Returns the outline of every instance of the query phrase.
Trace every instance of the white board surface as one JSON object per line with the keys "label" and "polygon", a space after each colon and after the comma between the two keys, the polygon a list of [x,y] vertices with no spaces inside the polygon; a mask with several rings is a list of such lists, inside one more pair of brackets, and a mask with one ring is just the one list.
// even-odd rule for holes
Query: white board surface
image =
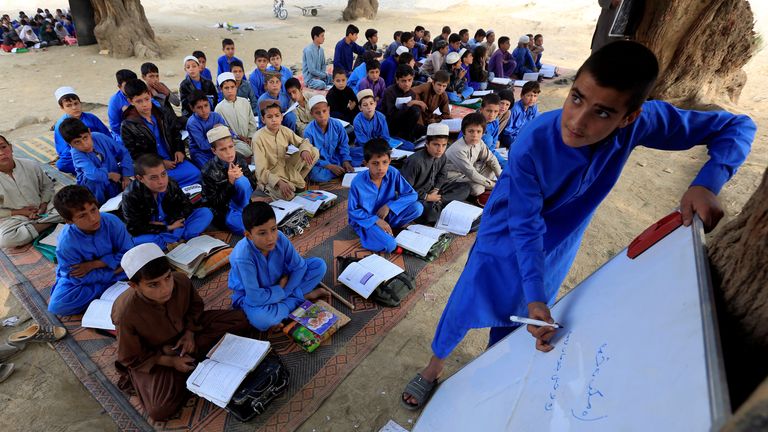
{"label": "white board surface", "polygon": [[522,327],[471,362],[440,385],[414,427],[413,432],[439,431],[708,431],[721,422],[729,409],[726,391],[722,386],[722,364],[713,353],[718,346],[712,318],[708,282],[701,284],[700,243],[701,229],[681,227],[635,259],[630,260],[624,251],[603,266],[552,307],[553,318],[564,326],[554,341],[555,349],[548,353],[536,352],[532,336]]}

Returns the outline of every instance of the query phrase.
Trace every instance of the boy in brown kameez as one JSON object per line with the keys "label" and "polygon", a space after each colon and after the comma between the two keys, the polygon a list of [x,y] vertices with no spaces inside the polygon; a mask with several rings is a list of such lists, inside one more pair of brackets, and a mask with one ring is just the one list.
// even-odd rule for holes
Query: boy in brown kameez
{"label": "boy in brown kameez", "polygon": [[121,261],[122,267],[128,277],[130,288],[117,299],[112,310],[112,320],[117,328],[118,349],[116,367],[121,375],[119,386],[126,391],[133,387],[150,417],[157,421],[164,420],[174,415],[189,396],[186,387],[186,380],[197,361],[201,361],[216,342],[227,332],[241,335],[250,331],[250,325],[241,310],[204,310],[203,301],[192,286],[190,279],[181,273],[172,272],[167,259],[160,248],[152,242],[137,246],[125,253]]}

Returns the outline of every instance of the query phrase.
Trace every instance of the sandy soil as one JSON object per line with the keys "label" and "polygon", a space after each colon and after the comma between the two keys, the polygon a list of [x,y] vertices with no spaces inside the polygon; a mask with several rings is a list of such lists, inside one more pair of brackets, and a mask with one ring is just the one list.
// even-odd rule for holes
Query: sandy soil
{"label": "sandy soil", "polygon": [[[281,22],[271,17],[271,1],[231,0],[216,7],[198,0],[143,0],[147,14],[167,55],[157,62],[166,83],[175,88],[182,77],[181,58],[196,49],[205,50],[212,64],[219,55],[221,37],[231,37],[236,41],[237,55],[251,65],[251,53],[257,48],[280,47],[287,66],[298,62],[312,25],[323,25],[327,31],[326,55],[332,56],[333,44],[342,37],[346,23],[338,21],[344,0],[327,1],[317,17],[302,17],[289,1],[290,18]],[[398,398],[404,384],[426,362],[435,325],[466,258],[445,269],[445,273],[408,315],[303,425],[301,431],[375,431],[391,418],[409,429],[417,415],[399,407]],[[545,61],[576,69],[586,57],[599,8],[594,0],[575,0],[567,2],[520,1],[491,2],[446,0],[441,2],[394,0],[385,2],[375,22],[357,22],[360,28],[376,27],[380,33],[380,43],[389,43],[392,31],[423,25],[436,34],[444,23],[458,28],[494,28],[497,35],[545,34]],[[115,90],[114,73],[119,68],[139,69],[140,59],[115,59],[99,55],[97,46],[52,48],[46,52],[0,56],[0,99],[4,115],[0,117],[0,132],[11,140],[42,135],[61,114],[52,96],[56,87],[70,84],[77,89],[83,101],[91,103],[92,111],[106,121],[105,105]],[[632,156],[617,187],[599,209],[585,237],[581,250],[563,288],[564,293],[625,247],[636,234],[675,207],[691,179],[707,157],[704,148],[671,155],[641,148]],[[46,430],[55,431],[115,430],[114,424],[50,346],[31,346],[13,359],[18,371],[0,386],[0,431]],[[763,79],[768,73],[768,55],[761,51],[745,68],[750,78],[738,106],[726,106],[732,111],[750,114],[759,124],[758,136],[749,159],[720,195],[730,218],[735,215],[758,184],[768,162],[768,142],[765,129],[768,122],[768,83]],[[483,330],[470,333],[451,358],[446,372],[451,373],[483,351],[487,335]],[[0,316],[28,315],[6,287],[0,287]],[[568,86],[546,86],[540,100],[542,110],[560,107]],[[216,21],[258,26],[255,32],[229,32],[211,27]],[[758,30],[767,33],[768,3],[754,1]],[[20,8],[32,12],[28,0],[4,0],[0,12],[15,15]],[[63,7],[66,1],[38,1],[39,7]],[[0,329],[0,338],[6,338],[10,329]],[[414,2],[417,9],[407,9]]]}

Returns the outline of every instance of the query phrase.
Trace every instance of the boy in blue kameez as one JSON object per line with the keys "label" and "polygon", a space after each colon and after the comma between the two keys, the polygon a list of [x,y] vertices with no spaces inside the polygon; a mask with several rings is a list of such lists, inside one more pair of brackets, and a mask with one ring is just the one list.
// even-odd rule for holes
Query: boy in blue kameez
{"label": "boy in blue kameez", "polygon": [[316,95],[309,99],[308,106],[313,119],[304,130],[304,138],[308,139],[318,150],[320,154],[320,158],[310,172],[309,176],[312,181],[319,182],[328,182],[347,173],[354,171],[350,154],[348,137],[344,127],[338,119],[330,117],[330,107],[325,97],[321,95]]}
{"label": "boy in blue kameez", "polygon": [[54,139],[56,151],[60,158],[56,162],[56,167],[63,172],[73,174],[75,172],[69,145],[62,137],[59,131],[60,126],[63,121],[69,118],[75,118],[81,120],[91,131],[103,133],[112,136],[111,132],[98,117],[93,114],[82,111],[82,105],[79,97],[72,87],[59,87],[55,93],[55,97],[64,114],[57,122],[54,127]]}
{"label": "boy in blue kameez", "polygon": [[374,252],[392,252],[398,247],[392,229],[406,226],[422,214],[423,206],[418,201],[418,194],[396,168],[390,166],[391,147],[385,139],[373,139],[364,145],[364,160],[368,171],[361,172],[352,182],[349,193],[348,206],[348,217],[350,225],[360,237],[362,246]]}
{"label": "boy in blue kameez", "polygon": [[[235,55],[235,44],[233,40],[229,38],[222,39],[222,47],[223,55],[218,58],[217,63],[217,76],[225,72],[231,72],[231,63],[234,61],[240,61]],[[202,72],[202,66],[201,69]]]}
{"label": "boy in blue kameez", "polygon": [[205,164],[215,156],[206,136],[207,132],[217,125],[227,125],[226,121],[222,115],[216,112],[211,112],[211,107],[206,94],[198,90],[194,90],[190,95],[188,100],[194,114],[188,118],[186,125],[186,129],[189,134],[189,150],[191,162],[199,169],[202,169]]}
{"label": "boy in blue kameez", "polygon": [[[269,56],[267,50],[261,49],[256,49],[254,53],[254,61],[256,68],[249,76],[248,80],[253,90],[254,94],[257,99],[265,92],[265,83],[264,74],[267,70],[269,63]],[[258,108],[253,112],[258,113]]]}
{"label": "boy in blue kameez", "polygon": [[124,87],[127,82],[138,78],[134,71],[124,69],[116,71],[116,78],[118,90],[114,95],[110,97],[108,104],[108,113],[109,127],[115,140],[121,143],[121,125],[123,118],[123,113],[131,104],[124,91]]}
{"label": "boy in blue kameez", "polygon": [[512,58],[516,61],[516,66],[514,73],[518,75],[518,77],[522,79],[523,75],[527,73],[533,73],[537,72],[535,61],[529,49],[530,37],[526,35],[524,35],[519,38],[518,47],[512,51]]}
{"label": "boy in blue kameez", "polygon": [[243,309],[251,325],[260,330],[279,330],[282,326],[281,322],[295,309],[306,300],[315,301],[320,299],[329,300],[330,293],[325,289],[317,287],[326,273],[326,263],[318,257],[302,258],[285,235],[277,229],[276,218],[272,207],[263,202],[252,202],[243,209],[243,224],[245,228],[245,237],[237,243],[230,257],[231,269],[229,275],[229,287],[232,291],[232,305],[234,309]]}
{"label": "boy in blue kameez", "polygon": [[[682,110],[662,101],[646,101],[658,75],[658,61],[649,49],[633,41],[616,41],[594,52],[579,70],[563,108],[542,114],[522,130],[509,154],[508,169],[504,170],[486,206],[474,248],[444,310],[432,344],[433,355],[428,366],[408,384],[401,400],[410,410],[422,407],[432,391],[448,356],[470,328],[491,327],[489,346],[515,329],[508,316],[518,315],[553,323],[549,308],[574,259],[584,232],[595,210],[617,181],[633,149],[640,144],[662,150],[684,150],[706,142],[710,156],[682,198],[680,206],[684,225],[689,226],[695,213],[700,216],[706,229],[712,230],[724,214],[716,195],[745,159],[749,151],[756,129],[754,122],[746,116],[722,112],[702,112]],[[554,348],[549,342],[556,332],[555,328],[527,326],[536,341],[536,349],[546,352]]]}
{"label": "boy in blue kameez", "polygon": [[54,206],[67,224],[60,234],[56,251],[57,258],[56,281],[52,289],[48,310],[56,315],[71,315],[83,313],[91,301],[99,297],[109,287],[116,282],[126,278],[119,264],[123,254],[133,246],[132,240],[125,227],[118,217],[106,213],[101,215],[95,198],[86,187],[76,185],[63,187],[54,197]]}
{"label": "boy in blue kameez", "polygon": [[[276,72],[271,72],[267,71],[264,75],[266,92],[261,95],[258,100],[259,105],[266,100],[275,100],[279,102],[281,110],[283,114],[282,124],[295,132],[296,128],[296,116],[294,112],[286,112],[292,104],[291,98],[282,86],[280,74]],[[257,114],[259,121],[259,126],[262,127],[265,125],[265,121],[261,115],[261,109]]]}
{"label": "boy in blue kameez", "polygon": [[77,184],[87,187],[93,194],[100,205],[118,194],[129,184],[134,173],[133,168],[133,161],[127,149],[113,140],[110,136],[97,132],[93,132],[82,122],[75,118],[70,118],[61,123],[60,131],[64,139],[72,148],[71,152],[76,174]]}
{"label": "boy in blue kameez", "polygon": [[534,81],[529,81],[523,85],[520,100],[513,104],[511,109],[509,121],[506,128],[507,135],[509,138],[507,147],[511,146],[514,142],[519,134],[523,126],[532,121],[538,114],[538,109],[537,102],[540,91],[539,83]]}
{"label": "boy in blue kameez", "polygon": [[269,59],[269,65],[266,70],[275,72],[281,75],[281,83],[284,87],[287,80],[293,77],[293,73],[290,68],[288,68],[282,65],[282,56],[281,51],[277,48],[272,47],[267,52]]}

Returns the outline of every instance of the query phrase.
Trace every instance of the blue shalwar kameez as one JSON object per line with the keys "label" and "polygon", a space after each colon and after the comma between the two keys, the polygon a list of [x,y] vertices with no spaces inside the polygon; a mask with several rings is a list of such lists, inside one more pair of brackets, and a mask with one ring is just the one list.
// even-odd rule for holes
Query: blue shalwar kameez
{"label": "blue shalwar kameez", "polygon": [[92,192],[100,204],[119,194],[122,189],[121,183],[112,181],[108,178],[109,173],[118,173],[125,177],[132,177],[134,173],[133,161],[127,149],[113,140],[111,136],[92,131],[93,151],[86,154],[72,147],[71,154],[76,173],[77,184],[84,186]]}
{"label": "blue shalwar kameez", "polygon": [[[59,132],[59,128],[62,122],[71,116],[65,114],[57,121],[54,127],[54,138],[55,148],[59,158],[56,162],[56,166],[59,171],[67,173],[74,174],[75,170],[72,160],[70,145],[64,139]],[[105,134],[112,137],[112,133],[96,115],[84,111],[81,115],[80,120],[89,128],[91,132],[97,132]]]}
{"label": "blue shalwar kameez", "polygon": [[327,182],[332,180],[337,177],[333,172],[325,167],[330,164],[341,166],[346,161],[352,163],[349,146],[348,137],[344,127],[338,119],[330,118],[325,133],[314,120],[307,125],[304,132],[304,138],[308,139],[318,150],[320,154],[319,159],[308,175],[312,181],[319,182]]}

